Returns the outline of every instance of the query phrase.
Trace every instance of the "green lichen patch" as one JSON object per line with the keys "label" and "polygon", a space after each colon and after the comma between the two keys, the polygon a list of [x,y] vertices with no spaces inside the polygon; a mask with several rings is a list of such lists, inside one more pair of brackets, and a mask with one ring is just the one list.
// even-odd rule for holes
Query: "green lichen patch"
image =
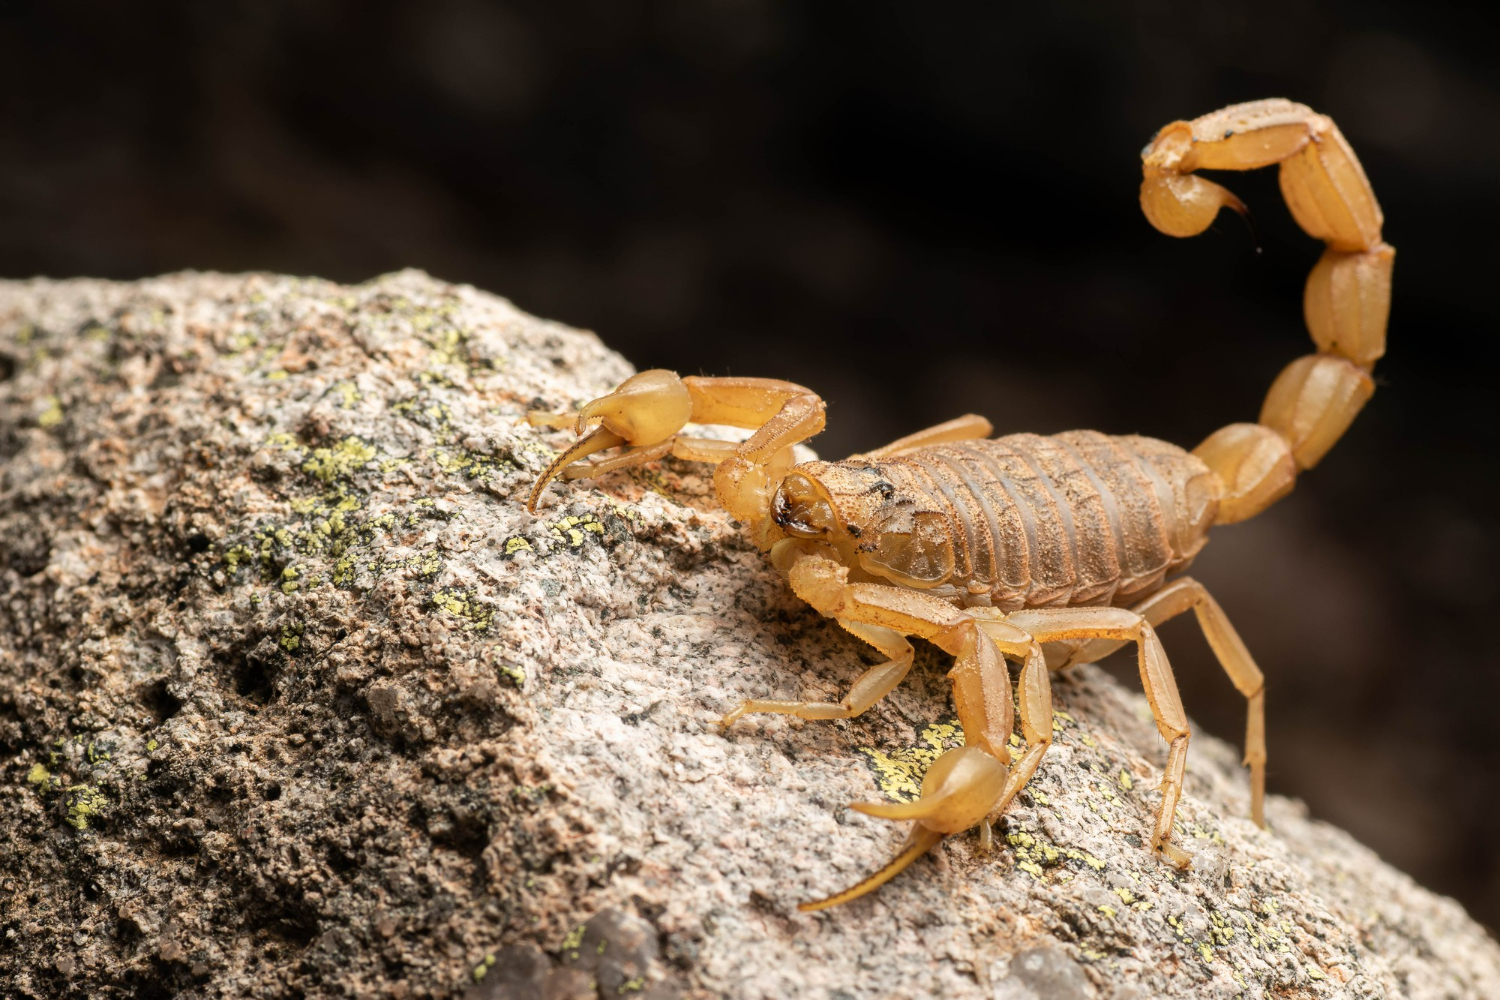
{"label": "green lichen patch", "polygon": [[112,793],[117,792],[120,775],[114,762],[115,742],[99,740],[80,734],[70,737],[58,737],[53,741],[45,763],[35,762],[25,774],[25,781],[36,794],[49,802],[49,809],[75,830],[84,831],[110,805]]}
{"label": "green lichen patch", "polygon": [[303,444],[296,436],[285,432],[279,432],[266,437],[265,446],[294,457],[302,471],[330,488],[349,490],[351,482],[360,474],[369,471],[385,472],[398,467],[407,461],[404,457],[388,455],[358,435],[347,435],[330,445],[316,446]]}
{"label": "green lichen patch", "polygon": [[67,797],[65,801],[66,823],[76,829],[81,831],[89,828],[90,820],[100,815],[107,804],[107,799],[99,788],[91,784],[81,784],[68,787],[65,791]]}
{"label": "green lichen patch", "polygon": [[592,512],[583,515],[566,517],[558,521],[547,523],[548,531],[554,539],[563,542],[571,549],[580,549],[590,536],[602,537],[606,529],[603,524]]}
{"label": "green lichen patch", "polygon": [[439,442],[446,442],[450,440],[454,431],[454,413],[449,403],[440,399],[431,391],[424,391],[416,395],[394,402],[389,408],[391,413],[403,417],[432,432]]}
{"label": "green lichen patch", "polygon": [[898,802],[911,802],[920,798],[921,780],[932,763],[945,751],[963,745],[963,731],[956,718],[929,724],[919,733],[915,744],[887,752],[872,747],[860,747],[858,752],[864,755],[875,776],[878,785],[887,797]]}
{"label": "green lichen patch", "polygon": [[[1051,872],[1064,866],[1077,871],[1091,870],[1097,872],[1105,870],[1106,862],[1090,853],[1079,849],[1060,846],[1047,841],[1031,829],[1014,829],[1006,833],[1005,840],[1012,847],[1018,869],[1039,880],[1047,880]],[[1135,902],[1134,898],[1122,896],[1122,901],[1129,905]]]}
{"label": "green lichen patch", "polygon": [[45,397],[44,402],[44,408],[37,418],[37,425],[45,430],[56,426],[64,420],[64,411],[60,400],[56,395]]}
{"label": "green lichen patch", "polygon": [[333,446],[314,448],[302,465],[303,471],[329,485],[340,479],[348,479],[378,458],[380,454],[376,448],[354,435],[348,435]]}
{"label": "green lichen patch", "polygon": [[580,924],[574,928],[566,935],[561,943],[559,950],[561,957],[565,960],[577,961],[580,955],[580,949],[586,930],[585,925]]}
{"label": "green lichen patch", "polygon": [[353,380],[346,379],[336,382],[328,391],[336,400],[338,405],[341,409],[350,410],[354,409],[364,398],[363,394]]}
{"label": "green lichen patch", "polygon": [[493,623],[494,608],[479,603],[471,591],[459,590],[436,590],[431,596],[432,603],[445,612],[463,621],[465,628],[479,632],[487,631]]}
{"label": "green lichen patch", "polygon": [[457,447],[445,447],[432,450],[431,459],[444,472],[465,477],[486,484],[517,469],[517,464],[508,457],[487,455]]}
{"label": "green lichen patch", "polygon": [[305,623],[298,621],[292,621],[281,624],[278,644],[283,650],[289,653],[296,653],[302,647],[302,639],[305,629]]}

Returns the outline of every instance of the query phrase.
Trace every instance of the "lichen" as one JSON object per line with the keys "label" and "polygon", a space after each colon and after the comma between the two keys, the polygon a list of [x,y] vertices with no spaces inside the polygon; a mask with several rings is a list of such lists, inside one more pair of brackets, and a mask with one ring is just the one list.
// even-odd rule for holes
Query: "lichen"
{"label": "lichen", "polygon": [[302,638],[305,628],[304,623],[297,621],[284,623],[281,627],[278,643],[281,648],[289,653],[298,651],[302,644]]}
{"label": "lichen", "polygon": [[582,515],[565,517],[558,521],[548,523],[548,529],[554,539],[565,542],[571,550],[581,548],[588,537],[588,533],[598,536],[604,535],[604,526],[593,513],[587,513]]}
{"label": "lichen", "polygon": [[579,950],[586,931],[585,925],[581,924],[571,930],[565,937],[561,943],[559,950],[565,960],[576,961],[579,957]]}
{"label": "lichen", "polygon": [[944,721],[930,723],[919,733],[915,744],[887,752],[873,747],[860,747],[858,752],[864,755],[873,771],[878,785],[887,797],[897,802],[911,802],[920,798],[921,781],[927,770],[942,752],[963,744],[963,731],[955,717]]}
{"label": "lichen", "polygon": [[302,465],[303,470],[326,484],[332,485],[336,480],[349,478],[380,456],[378,450],[356,436],[349,435],[331,447],[314,448]]}
{"label": "lichen", "polygon": [[45,408],[37,418],[37,425],[45,430],[56,426],[64,420],[64,411],[60,400],[56,395],[44,397]]}
{"label": "lichen", "polygon": [[489,629],[493,621],[494,609],[478,602],[472,592],[465,590],[437,590],[431,596],[432,603],[446,612],[462,620],[467,629],[483,632]]}
{"label": "lichen", "polygon": [[108,800],[96,785],[86,783],[70,786],[64,790],[69,797],[66,801],[66,823],[80,831],[87,829],[91,818],[99,816]]}

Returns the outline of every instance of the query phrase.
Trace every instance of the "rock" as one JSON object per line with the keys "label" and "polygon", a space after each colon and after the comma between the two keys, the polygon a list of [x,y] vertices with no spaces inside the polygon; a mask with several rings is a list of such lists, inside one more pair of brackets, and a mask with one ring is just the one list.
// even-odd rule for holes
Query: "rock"
{"label": "rock", "polygon": [[1002,850],[981,856],[973,835],[954,836],[875,895],[807,916],[794,904],[838,890],[887,861],[904,831],[847,809],[849,801],[908,795],[938,748],[957,744],[941,654],[925,647],[907,684],[862,719],[829,724],[753,716],[724,734],[715,721],[746,696],[838,698],[872,653],[799,603],[711,500],[704,469],[677,462],[550,489],[539,517],[520,506],[530,480],[568,435],[516,425],[528,408],[566,408],[609,389],[631,370],[590,335],[531,318],[491,296],[408,271],[354,287],[281,277],[185,274],[131,284],[31,281],[0,285],[0,836],[0,995],[19,997],[755,997],[1500,997],[1500,949],[1456,904],[1428,893],[1292,801],[1271,799],[1269,833],[1246,820],[1246,781],[1231,747],[1201,734],[1192,743],[1179,837],[1199,863],[1185,874],[1158,864],[1145,848],[1164,751],[1142,698],[1091,667],[1058,678],[1056,746],[1001,828]]}

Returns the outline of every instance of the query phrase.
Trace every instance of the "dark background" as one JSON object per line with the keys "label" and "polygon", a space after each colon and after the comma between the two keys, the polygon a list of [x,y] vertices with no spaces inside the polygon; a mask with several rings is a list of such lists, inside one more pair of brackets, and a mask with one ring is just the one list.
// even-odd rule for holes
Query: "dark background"
{"label": "dark background", "polygon": [[[1228,181],[1256,210],[1264,254],[1232,215],[1192,242],[1158,236],[1137,212],[1138,151],[1161,124],[1250,98],[1292,96],[1334,116],[1364,161],[1398,248],[1390,355],[1376,370],[1382,388],[1344,440],[1290,497],[1254,522],[1220,530],[1194,572],[1214,589],[1268,674],[1272,790],[1297,796],[1430,886],[1457,896],[1492,927],[1500,918],[1500,750],[1497,746],[1496,539],[1493,391],[1500,203],[1500,66],[1482,4],[1227,2],[852,4],[763,0],[485,4],[478,0],[233,2],[191,5],[55,3],[0,8],[0,274],[132,278],[182,268],[300,272],[351,282],[409,265],[497,292],[540,315],[595,329],[640,367],[785,377],[818,388],[830,402],[830,430],[814,444],[833,457],[971,410],[989,414],[1003,431],[1083,428],[1152,434],[1190,446],[1224,423],[1252,418],[1279,367],[1310,349],[1299,312],[1302,281],[1320,249],[1290,222],[1271,170]],[[1164,629],[1189,710],[1206,730],[1239,741],[1244,708],[1185,620]]]}

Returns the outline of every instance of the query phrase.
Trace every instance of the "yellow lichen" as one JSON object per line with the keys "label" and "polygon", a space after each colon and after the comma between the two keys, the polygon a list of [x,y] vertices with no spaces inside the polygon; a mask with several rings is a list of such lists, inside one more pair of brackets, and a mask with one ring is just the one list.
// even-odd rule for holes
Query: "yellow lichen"
{"label": "yellow lichen", "polygon": [[487,631],[493,622],[494,610],[478,603],[468,592],[457,590],[438,590],[433,593],[432,600],[436,606],[464,621],[466,628],[477,631]]}
{"label": "yellow lichen", "polygon": [[564,952],[572,952],[572,960],[578,959],[578,951],[585,933],[585,925],[578,925],[566,935],[561,944],[560,950]]}
{"label": "yellow lichen", "polygon": [[350,435],[332,447],[314,449],[302,465],[302,470],[327,484],[332,484],[335,479],[348,477],[378,457],[377,450],[356,436]]}
{"label": "yellow lichen", "polygon": [[364,397],[354,382],[345,380],[335,384],[332,389],[339,397],[338,405],[344,409],[353,409]]}
{"label": "yellow lichen", "polygon": [[37,419],[38,426],[45,429],[53,427],[61,423],[64,418],[64,411],[60,400],[56,395],[45,397],[45,408]]}
{"label": "yellow lichen", "polygon": [[877,782],[885,795],[898,802],[911,802],[920,797],[920,781],[932,763],[943,752],[962,743],[963,733],[956,720],[927,725],[918,736],[918,743],[912,747],[885,752],[871,747],[859,747],[859,752],[867,757],[875,773]]}
{"label": "yellow lichen", "polygon": [[586,539],[585,531],[601,536],[604,532],[604,526],[593,513],[580,516],[568,516],[559,521],[549,523],[548,528],[553,538],[567,542],[570,548],[579,549]]}
{"label": "yellow lichen", "polygon": [[238,571],[242,564],[247,562],[254,558],[254,551],[244,544],[236,544],[225,551],[225,560],[228,571],[233,574]]}
{"label": "yellow lichen", "polygon": [[87,784],[69,786],[66,791],[72,798],[68,799],[66,823],[79,830],[87,829],[90,818],[99,815],[107,801],[104,796],[95,786]]}

